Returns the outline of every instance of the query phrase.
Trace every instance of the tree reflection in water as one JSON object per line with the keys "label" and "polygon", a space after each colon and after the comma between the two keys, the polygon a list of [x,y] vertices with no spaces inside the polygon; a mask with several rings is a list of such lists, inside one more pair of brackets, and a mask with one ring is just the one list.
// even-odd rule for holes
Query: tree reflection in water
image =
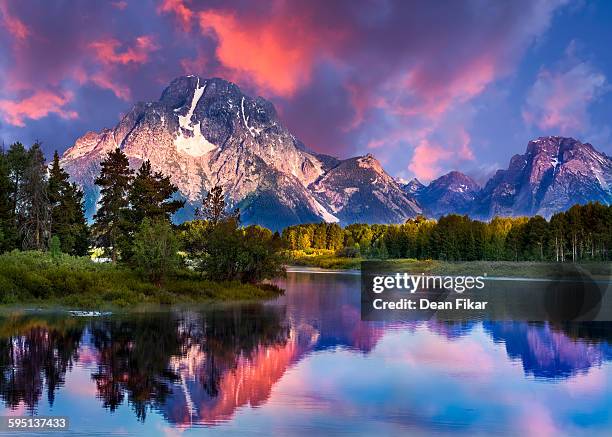
{"label": "tree reflection in water", "polygon": [[162,409],[175,388],[181,381],[178,363],[195,350],[202,352],[203,360],[197,363],[198,379],[209,396],[215,398],[219,393],[219,383],[224,374],[236,367],[238,361],[242,356],[248,359],[257,348],[286,343],[289,330],[283,323],[284,319],[277,308],[254,304],[227,307],[208,312],[168,312],[135,314],[94,323],[91,331],[94,345],[99,350],[100,356],[97,371],[91,376],[96,382],[98,394],[105,407],[113,411],[127,398],[139,419],[144,421],[148,407]]}
{"label": "tree reflection in water", "polygon": [[6,405],[12,409],[16,408],[22,403],[32,415],[35,411],[45,386],[49,405],[53,404],[56,390],[63,385],[66,372],[78,358],[78,349],[83,330],[84,323],[78,320],[61,317],[44,318],[18,315],[0,318],[0,396]]}
{"label": "tree reflection in water", "polygon": [[442,338],[453,341],[462,337],[475,335],[480,328],[495,342],[503,344],[508,358],[521,361],[526,375],[549,379],[567,379],[612,359],[612,325],[599,323],[563,324],[511,322],[450,323],[432,321],[416,325],[384,326],[359,321],[358,305],[338,297],[322,296],[312,304],[289,302],[287,306],[256,303],[218,306],[203,310],[178,310],[124,314],[101,319],[77,319],[64,314],[30,315],[22,313],[0,318],[0,398],[11,411],[22,408],[34,415],[45,391],[50,406],[74,363],[93,361],[91,377],[102,406],[112,412],[125,402],[133,409],[137,418],[144,422],[149,411],[158,411],[172,424],[185,425],[193,423],[212,424],[231,419],[238,407],[263,405],[268,399],[274,386],[291,366],[313,351],[334,351],[339,348],[362,354],[376,353],[376,345],[386,330],[403,330],[418,335],[416,328],[420,326]]}

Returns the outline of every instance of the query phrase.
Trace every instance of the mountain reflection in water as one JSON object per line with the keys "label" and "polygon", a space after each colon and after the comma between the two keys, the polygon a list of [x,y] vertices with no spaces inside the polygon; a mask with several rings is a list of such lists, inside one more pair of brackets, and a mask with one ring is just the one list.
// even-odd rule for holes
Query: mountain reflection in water
{"label": "mountain reflection in water", "polygon": [[[187,427],[194,424],[210,426],[231,422],[240,407],[262,407],[269,401],[274,388],[288,371],[317,354],[329,354],[332,365],[335,357],[345,357],[337,365],[350,366],[345,353],[372,359],[378,368],[396,360],[430,366],[429,371],[456,378],[456,384],[470,384],[487,365],[480,346],[484,343],[502,348],[508,362],[522,366],[523,379],[554,381],[570,380],[612,360],[612,325],[599,323],[552,325],[548,323],[496,322],[443,323],[435,322],[385,324],[360,321],[359,277],[294,273],[280,283],[288,292],[275,302],[214,305],[208,307],[122,314],[92,319],[75,318],[65,314],[18,311],[0,317],[0,395],[6,413],[36,414],[52,408],[62,390],[71,391],[65,381],[73,371],[86,371],[88,382],[81,382],[76,395],[96,399],[105,415],[129,407],[137,421],[144,423],[152,413],[173,426]],[[462,346],[458,352],[454,344],[473,337],[475,352]],[[378,351],[377,346],[387,338],[394,342]],[[369,386],[371,397],[381,396],[376,386]],[[324,371],[309,380],[325,379]],[[307,389],[316,398],[318,386]],[[327,407],[333,415],[333,403]],[[72,412],[80,407],[75,402]]]}

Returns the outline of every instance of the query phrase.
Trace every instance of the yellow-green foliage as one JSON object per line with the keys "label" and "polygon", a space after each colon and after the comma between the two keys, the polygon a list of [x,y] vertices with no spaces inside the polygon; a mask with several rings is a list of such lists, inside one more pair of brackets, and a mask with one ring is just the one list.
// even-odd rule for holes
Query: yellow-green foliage
{"label": "yellow-green foliage", "polygon": [[287,250],[284,254],[289,265],[315,267],[330,269],[359,269],[361,264],[362,258],[353,258],[336,256],[333,250]]}

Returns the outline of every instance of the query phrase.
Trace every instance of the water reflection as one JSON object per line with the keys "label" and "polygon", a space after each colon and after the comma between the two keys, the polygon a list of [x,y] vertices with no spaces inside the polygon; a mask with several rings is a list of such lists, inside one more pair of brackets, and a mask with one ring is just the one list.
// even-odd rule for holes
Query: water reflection
{"label": "water reflection", "polygon": [[[323,275],[289,275],[284,285],[288,293],[276,302],[220,306],[118,315],[99,319],[81,319],[59,314],[36,314],[16,313],[0,318],[0,395],[6,410],[36,413],[40,407],[52,407],[68,376],[77,367],[86,371],[101,412],[113,413],[122,408],[131,408],[135,420],[145,423],[152,412],[174,426],[215,425],[232,421],[240,407],[260,408],[270,401],[275,386],[293,368],[312,357],[326,355],[331,365],[350,366],[359,356],[370,357],[379,372],[389,360],[404,363],[395,374],[386,375],[408,384],[414,370],[409,364],[417,361],[440,378],[451,378],[454,384],[465,387],[475,383],[487,368],[494,366],[489,345],[504,349],[506,362],[521,364],[524,379],[533,378],[551,381],[570,380],[612,361],[612,326],[608,324],[533,324],[514,322],[474,322],[466,323],[434,322],[387,325],[360,321],[359,295],[355,290],[355,279]],[[381,388],[371,385],[365,389],[365,398],[355,397],[364,409]],[[324,379],[326,370],[320,370],[311,377]],[[83,389],[76,396],[92,398],[90,393]],[[77,412],[79,402],[65,401]],[[316,392],[320,387],[308,387],[304,392]],[[378,347],[387,337],[391,338],[384,347]],[[330,404],[328,414],[333,414],[334,406]],[[481,382],[483,391],[490,382]],[[47,405],[41,400],[46,392]]]}
{"label": "water reflection", "polygon": [[7,407],[15,409],[22,403],[30,413],[34,413],[43,393],[43,387],[47,392],[48,404],[53,405],[56,390],[63,385],[66,372],[78,358],[78,349],[82,331],[82,323],[74,319],[60,318],[41,318],[15,315],[1,320],[0,328],[0,396]]}

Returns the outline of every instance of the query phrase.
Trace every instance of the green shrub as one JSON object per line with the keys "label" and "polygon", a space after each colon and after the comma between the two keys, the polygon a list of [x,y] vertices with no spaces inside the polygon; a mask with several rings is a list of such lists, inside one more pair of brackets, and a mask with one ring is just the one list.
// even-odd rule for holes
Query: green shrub
{"label": "green shrub", "polygon": [[131,306],[143,303],[156,303],[169,304],[179,302],[192,302],[213,299],[242,299],[267,298],[279,295],[277,290],[263,290],[253,285],[236,282],[218,282],[203,280],[200,274],[186,269],[178,270],[164,282],[163,287],[159,288],[148,280],[126,266],[96,263],[87,258],[81,258],[63,254],[53,257],[50,253],[14,251],[0,255],[0,304],[22,303],[42,300],[80,308],[97,308],[110,305],[121,306]]}

